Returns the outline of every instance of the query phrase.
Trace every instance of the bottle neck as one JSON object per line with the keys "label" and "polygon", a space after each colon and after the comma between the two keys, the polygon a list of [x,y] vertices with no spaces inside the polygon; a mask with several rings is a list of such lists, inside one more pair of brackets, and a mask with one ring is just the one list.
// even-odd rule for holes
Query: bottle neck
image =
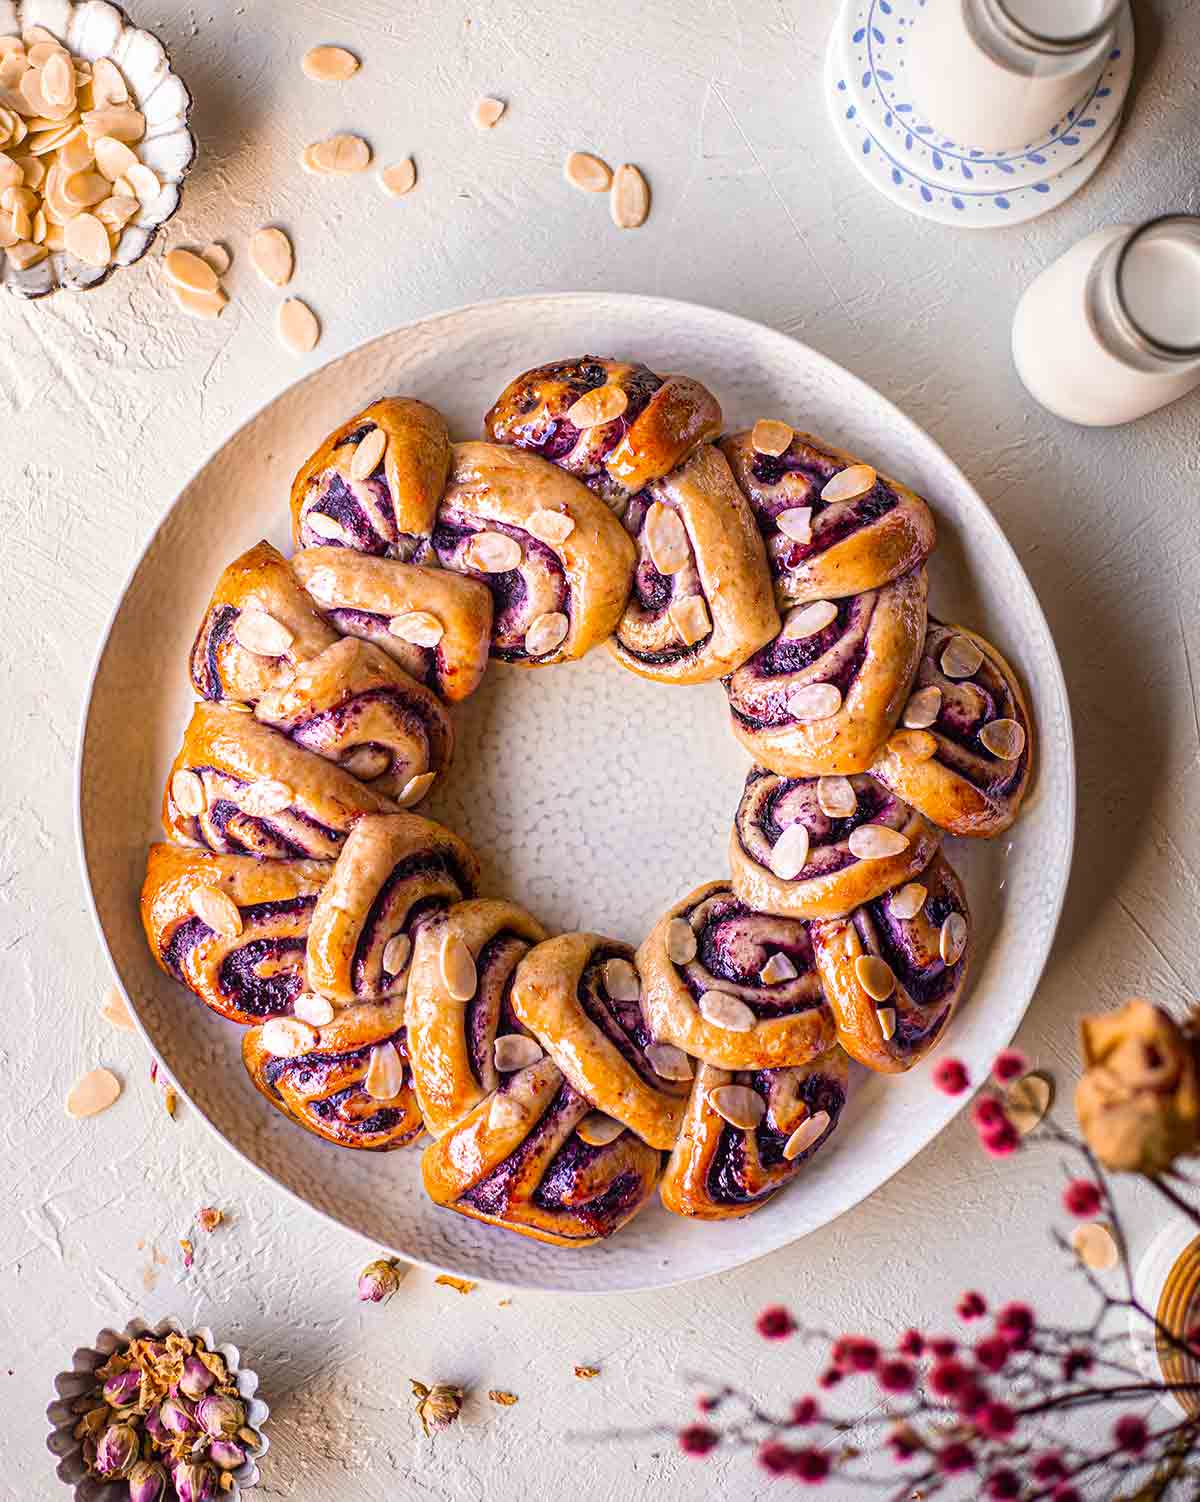
{"label": "bottle neck", "polygon": [[1175,348],[1163,344],[1140,326],[1131,315],[1121,283],[1125,254],[1129,246],[1144,231],[1144,227],[1129,227],[1109,242],[1098,256],[1089,274],[1085,294],[1086,311],[1095,333],[1108,353],[1132,369],[1153,375],[1178,375],[1200,370],[1200,349]]}
{"label": "bottle neck", "polygon": [[1116,25],[1112,16],[1076,36],[1052,37],[1030,30],[1003,0],[945,0],[951,4],[961,4],[967,29],[975,43],[998,65],[1014,73],[1030,77],[1066,76],[1098,68],[1112,43]]}

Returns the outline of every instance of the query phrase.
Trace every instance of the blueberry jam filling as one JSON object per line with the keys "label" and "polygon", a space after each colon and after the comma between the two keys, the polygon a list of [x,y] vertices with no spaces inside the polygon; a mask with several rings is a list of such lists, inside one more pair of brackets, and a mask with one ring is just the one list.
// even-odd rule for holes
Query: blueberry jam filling
{"label": "blueberry jam filling", "polygon": [[[234,852],[262,856],[269,852],[276,858],[304,858],[310,854],[307,848],[284,835],[271,823],[269,817],[246,814],[234,801],[219,797],[210,806],[206,814],[207,821],[220,840]],[[322,835],[336,842],[341,840],[343,836],[320,825],[315,825]],[[253,839],[247,837],[251,831],[255,835]]]}
{"label": "blueberry jam filling", "polygon": [[219,655],[222,647],[231,639],[234,625],[240,613],[236,607],[227,604],[216,607],[211,613],[205,627],[201,631],[193,650],[193,681],[206,700],[219,701],[225,697],[221,679]]}
{"label": "blueberry jam filling", "polygon": [[[378,533],[365,513],[358,498],[341,475],[334,473],[327,476],[324,491],[319,501],[312,506],[307,514],[320,513],[337,522],[352,539],[356,550],[376,556],[385,554],[388,547],[388,540]],[[386,501],[388,497],[386,485],[376,478],[366,481],[383,492],[379,499]]]}
{"label": "blueberry jam filling", "polygon": [[622,1001],[612,998],[605,987],[603,967],[609,959],[632,960],[631,951],[612,946],[595,952],[582,973],[577,989],[577,998],[584,1013],[616,1049],[635,1072],[647,1083],[654,1085],[657,1079],[645,1058],[644,1051],[654,1040],[644,1018],[640,1000]]}
{"label": "blueberry jam filling", "polygon": [[[306,947],[306,936],[253,939],[227,954],[220,964],[217,980],[222,995],[231,997],[241,1012],[257,1017],[290,1013],[294,999],[303,988],[303,970]],[[294,962],[295,970],[283,971],[276,968],[290,961]],[[259,966],[271,966],[274,974],[260,974]]]}
{"label": "blueberry jam filling", "polygon": [[[831,1127],[815,1145],[791,1161],[784,1158],[783,1149],[790,1135],[777,1132],[765,1121],[753,1132],[758,1162],[757,1167],[749,1162],[747,1152],[747,1134],[726,1124],[709,1166],[707,1181],[708,1193],[714,1202],[737,1205],[750,1203],[769,1196],[824,1142],[836,1124],[845,1102],[845,1092],[839,1083],[820,1074],[812,1074],[804,1082],[799,1092],[811,1115],[825,1109],[831,1118]],[[751,1086],[769,1098],[770,1076],[768,1072],[756,1072],[751,1080]],[[754,1181],[753,1174],[763,1169],[773,1176]]]}
{"label": "blueberry jam filling", "polygon": [[211,935],[212,931],[199,917],[190,917],[182,922],[174,929],[168,942],[160,947],[163,963],[178,981],[184,982],[183,965],[187,956],[196,945]]}
{"label": "blueberry jam filling", "polygon": [[[820,680],[835,685],[845,698],[859,676],[868,651],[870,622],[877,596],[872,592],[836,602],[839,615],[826,628],[810,637],[793,640],[779,635],[724,680],[733,716],[748,729],[764,729],[795,722],[787,699],[795,685],[785,680],[809,668],[829,655],[833,660],[821,674]],[[856,639],[848,645],[842,639],[853,629]]]}
{"label": "blueberry jam filling", "polygon": [[[458,891],[455,898],[432,896],[411,907],[406,916],[405,927],[411,931],[420,917],[428,917],[434,912],[443,910],[450,900],[461,900],[473,893],[473,886],[449,851],[416,851],[397,863],[377,893],[364,920],[351,964],[351,974],[355,991],[361,995],[366,986],[368,958],[376,943],[380,924],[389,918],[394,898],[402,887],[414,877],[439,875]],[[393,927],[388,936],[400,930]]]}
{"label": "blueberry jam filling", "polygon": [[[823,831],[819,837],[819,843],[832,845],[844,842],[855,829],[875,819],[891,801],[880,784],[872,783],[866,787],[855,787],[857,803],[854,814],[842,817],[820,816]],[[793,820],[780,821],[776,814],[779,807],[797,787],[811,786],[815,795],[815,784],[797,779],[783,779],[768,800],[763,823],[764,833],[773,846]]]}
{"label": "blueberry jam filling", "polygon": [[360,1087],[352,1086],[331,1096],[307,1102],[305,1108],[324,1123],[335,1123],[340,1133],[350,1131],[357,1135],[372,1135],[388,1132],[406,1121],[405,1113],[394,1107],[380,1107],[366,1117],[358,1118],[351,1124],[346,1122],[341,1114],[341,1108],[360,1094]]}
{"label": "blueberry jam filling", "polygon": [[[523,1141],[482,1180],[462,1196],[462,1200],[483,1214],[502,1217],[507,1207],[514,1183],[519,1177],[524,1166],[559,1118],[566,1112],[576,1109],[581,1099],[564,1080],[546,1110]],[[507,1092],[514,1076],[504,1076],[495,1094],[502,1095]]]}
{"label": "blueberry jam filling", "polygon": [[[792,1015],[818,1008],[825,1003],[819,987],[812,985],[814,962],[811,938],[803,921],[757,913],[732,897],[716,905],[711,904],[698,938],[697,972],[690,966],[684,978],[695,1000],[713,985],[727,983],[758,1019]],[[786,954],[798,972],[796,977],[771,985],[763,985],[758,974],[773,954]]]}
{"label": "blueberry jam filling", "polygon": [[[502,931],[486,942],[480,951],[476,962],[478,981],[475,993],[466,1005],[464,1024],[471,1070],[476,1083],[482,1086],[484,1071],[495,1037],[521,1031],[510,1001],[516,966],[530,947],[527,941],[508,931]],[[498,1003],[496,997],[497,986],[499,990]]]}
{"label": "blueberry jam filling", "polygon": [[812,542],[805,544],[795,543],[782,560],[786,568],[795,568],[803,561],[832,547],[864,526],[875,522],[895,508],[898,503],[898,496],[877,483],[874,490],[853,503],[839,503],[839,511],[831,517],[828,506],[818,506],[815,510]]}
{"label": "blueberry jam filling", "polygon": [[[909,997],[920,1007],[925,1008],[939,1003],[954,986],[959,966],[948,967],[936,953],[929,958],[915,955],[904,926],[889,916],[883,899],[875,899],[868,907],[880,953],[890,966]],[[897,1008],[897,1035],[901,1034],[901,1023],[914,1039],[922,1040],[938,1030],[945,1020],[945,1014],[926,1020]],[[950,900],[934,897],[927,902],[925,912],[931,927],[938,931],[948,913],[959,910]]]}

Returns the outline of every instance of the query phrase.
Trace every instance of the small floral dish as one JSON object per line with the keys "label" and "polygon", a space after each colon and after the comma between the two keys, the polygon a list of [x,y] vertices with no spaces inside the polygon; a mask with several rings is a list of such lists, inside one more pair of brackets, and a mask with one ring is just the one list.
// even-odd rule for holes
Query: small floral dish
{"label": "small floral dish", "polygon": [[268,1406],[256,1396],[258,1376],[243,1365],[236,1345],[216,1345],[208,1328],[188,1332],[178,1319],[168,1318],[153,1326],[135,1318],[120,1332],[105,1328],[91,1346],[75,1350],[71,1368],[55,1377],[56,1398],[48,1407],[48,1449],[59,1458],[56,1475],[73,1489],[76,1502],[212,1502],[238,1497],[261,1480],[257,1463],[270,1444],[261,1431],[269,1416]]}
{"label": "small floral dish", "polygon": [[155,35],[135,27],[122,10],[107,0],[0,0],[0,281],[12,294],[33,300],[62,289],[89,290],[146,254],[163,224],[176,212],[197,148],[188,124],[193,99]]}

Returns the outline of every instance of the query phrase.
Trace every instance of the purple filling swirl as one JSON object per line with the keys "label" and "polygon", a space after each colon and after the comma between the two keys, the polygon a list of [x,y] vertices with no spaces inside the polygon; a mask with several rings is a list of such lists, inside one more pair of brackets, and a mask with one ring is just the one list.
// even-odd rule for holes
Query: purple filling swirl
{"label": "purple filling swirl", "polygon": [[[699,948],[696,958],[679,969],[692,998],[697,1001],[707,990],[716,989],[736,996],[761,1020],[806,1012],[826,1005],[814,965],[813,948],[807,925],[801,920],[756,912],[741,902],[731,891],[723,888],[682,914],[696,933]],[[795,977],[768,984],[760,979],[760,973],[774,955],[786,955],[798,972]]]}
{"label": "purple filling swirl", "polygon": [[[215,979],[217,991],[238,1011],[252,1018],[290,1014],[295,998],[303,988],[307,922],[316,901],[315,895],[242,906],[243,934],[220,956]],[[177,979],[186,984],[184,969],[187,959],[196,946],[214,936],[214,931],[198,917],[189,917],[175,927],[161,951],[163,963]],[[293,920],[303,918],[304,934],[272,934],[268,930],[280,920]]]}
{"label": "purple filling swirl", "polygon": [[[524,640],[532,622],[543,613],[560,612],[571,618],[571,589],[561,560],[551,547],[517,526],[443,507],[433,534],[432,548],[443,567],[480,580],[490,589],[495,604],[490,655],[500,660],[511,662],[529,660]],[[467,549],[472,537],[482,531],[496,532],[512,538],[521,546],[523,558],[517,567],[500,573],[485,573],[467,563]]]}
{"label": "purple filling swirl", "polygon": [[[830,1125],[822,1136],[795,1159],[787,1160],[782,1152],[791,1133],[777,1130],[772,1124],[770,1110],[754,1132],[745,1132],[725,1124],[708,1169],[707,1190],[713,1202],[737,1206],[753,1203],[771,1196],[822,1146],[835,1129],[846,1099],[844,1083],[819,1071],[811,1071],[801,1083],[798,1092],[811,1117],[824,1110],[830,1116]],[[738,1078],[769,1100],[779,1078],[793,1070],[757,1071]]]}
{"label": "purple filling swirl", "polygon": [[828,626],[808,637],[793,640],[781,633],[724,680],[732,715],[752,731],[795,723],[788,699],[802,673],[804,683],[825,682],[835,685],[845,699],[854,684],[866,658],[870,629],[879,595],[875,590],[836,601],[837,616]]}
{"label": "purple filling swirl", "polygon": [[825,813],[818,802],[818,778],[787,778],[754,766],[749,774],[734,822],[741,849],[750,858],[769,868],[773,848],[787,827],[800,822],[809,832],[809,858],[795,879],[805,881],[834,873],[856,863],[856,858],[845,844],[853,830],[867,823],[881,823],[899,829],[908,813],[908,806],[869,774],[856,774],[848,779],[857,801],[854,813],[836,818]]}
{"label": "purple filling swirl", "polygon": [[491,1063],[494,1040],[499,1035],[525,1032],[512,1007],[511,994],[516,967],[531,946],[528,941],[507,930],[501,930],[483,945],[476,959],[477,983],[475,993],[466,1005],[464,1025],[471,1070],[476,1083],[485,1088],[494,1070]]}

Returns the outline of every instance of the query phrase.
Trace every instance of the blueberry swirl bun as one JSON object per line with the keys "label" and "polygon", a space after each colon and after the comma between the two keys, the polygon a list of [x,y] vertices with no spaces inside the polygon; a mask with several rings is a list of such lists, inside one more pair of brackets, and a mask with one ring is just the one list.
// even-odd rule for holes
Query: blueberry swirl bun
{"label": "blueberry swirl bun", "polygon": [[313,917],[308,949],[309,988],[339,1005],[405,993],[414,943],[424,923],[444,908],[474,894],[480,868],[472,850],[451,831],[433,821],[414,814],[398,813],[360,817],[346,842]]}
{"label": "blueberry swirl bun", "polygon": [[621,512],[629,498],[678,466],[696,447],[718,435],[723,414],[715,397],[698,382],[684,375],[659,376],[643,365],[584,356],[536,367],[512,380],[485,417],[485,434],[496,442],[534,451],[582,480]]}
{"label": "blueberry swirl bun", "polygon": [[993,836],[1006,830],[1016,817],[1030,781],[1034,752],[1032,720],[1016,675],[999,651],[981,636],[962,627],[930,621],[912,695],[903,711],[900,729],[889,740],[872,769],[874,774],[940,827],[956,835]]}
{"label": "blueberry swirl bun", "polygon": [[937,537],[928,504],[900,482],[881,475],[851,455],[784,424],[769,421],[721,440],[737,482],[750,502],[764,536],[780,602],[799,603],[841,598],[877,588],[919,566],[933,549]]}
{"label": "blueberry swirl bun", "polygon": [[811,928],[818,972],[837,1021],[840,1044],[852,1057],[873,1070],[892,1074],[910,1069],[932,1048],[945,1029],[964,990],[971,953],[970,917],[962,884],[941,853],[918,879],[864,904],[845,918],[813,921]]}
{"label": "blueberry swirl bun", "polygon": [[638,559],[631,599],[608,646],[619,662],[645,678],[667,683],[697,683],[717,678],[734,669],[779,632],[779,621],[761,536],[719,450],[704,444],[681,466],[632,497],[625,514],[625,525],[637,543]]}
{"label": "blueberry swirl bun", "polygon": [[290,1013],[304,990],[306,944],[317,897],[333,870],[330,862],[306,860],[264,861],[241,855],[222,855],[160,843],[151,845],[141,897],[141,915],[149,947],[160,967],[223,1017],[246,1025]]}
{"label": "blueberry swirl bun", "polygon": [[501,660],[539,666],[578,658],[613,633],[629,595],[636,549],[623,526],[597,497],[578,481],[537,456],[495,444],[472,442],[455,445],[450,482],[439,510],[433,545],[442,566],[485,582],[493,594],[494,608],[491,654]]}
{"label": "blueberry swirl bun", "polygon": [[673,1044],[690,1055],[729,1070],[768,1069],[807,1063],[836,1042],[834,1020],[823,995],[806,923],[800,920],[755,912],[743,903],[725,881],[701,885],[662,917],[637,951],[636,965],[642,979],[645,1013],[655,1039]]}
{"label": "blueberry swirl bun", "polygon": [[636,1133],[653,1147],[669,1150],[677,1137],[692,1075],[691,1063],[679,1049],[656,1041],[647,1026],[632,948],[594,933],[568,933],[539,944],[518,965],[512,992],[513,1011],[550,1055],[573,1088],[599,1112]]}
{"label": "blueberry swirl bun", "polygon": [[869,773],[843,777],[792,779],[755,767],[749,773],[733,825],[729,850],[732,887],[744,903],[758,911],[801,918],[838,917],[918,875],[938,852],[942,834]]}
{"label": "blueberry swirl bun", "polygon": [[376,1003],[366,1003],[332,1014],[318,1026],[303,1020],[280,1020],[250,1029],[243,1037],[243,1062],[252,1082],[271,1104],[305,1129],[339,1146],[380,1152],[403,1147],[419,1136],[423,1128],[406,1053],[402,998]]}
{"label": "blueberry swirl bun", "polygon": [[833,1135],[847,1096],[848,1060],[836,1046],[804,1066],[733,1072],[700,1063],[680,1134],[659,1186],[664,1206],[675,1214],[705,1220],[740,1219],[765,1205]]}
{"label": "blueberry swirl bun", "polygon": [[357,815],[395,810],[394,803],[347,772],[244,713],[218,704],[197,704],[194,710],[164,790],[163,825],[174,843],[204,847],[221,853],[254,855],[271,859],[334,859]]}
{"label": "blueberry swirl bun", "polygon": [[845,599],[797,607],[785,619],[780,635],[725,679],[733,732],[758,764],[785,776],[845,775],[868,770],[898,720],[919,662],[926,624],[927,577],[923,567],[880,588]]}
{"label": "blueberry swirl bun", "polygon": [[369,554],[419,562],[426,560],[437,507],[451,463],[448,427],[439,413],[423,402],[406,398],[386,398],[373,403],[331,434],[297,473],[291,492],[293,536],[297,546],[339,545]]}
{"label": "blueberry swirl bun", "polygon": [[445,1134],[498,1086],[504,1074],[516,1070],[523,1055],[535,1058],[542,1053],[513,1012],[510,994],[518,962],[547,936],[539,922],[512,902],[488,899],[462,901],[425,919],[416,937],[408,980],[406,1021],[416,1092],[428,1130],[437,1138]]}
{"label": "blueberry swirl bun", "polygon": [[342,635],[367,640],[393,658],[405,672],[449,702],[460,702],[476,690],[487,666],[493,613],[491,593],[483,583],[441,569],[372,557],[341,548],[321,547],[301,550],[291,561],[295,576],[324,612],[326,618]]}
{"label": "blueberry swirl bun", "polygon": [[662,1155],[627,1129],[610,1138],[607,1127],[597,1132],[590,1130],[591,1105],[567,1083],[551,1059],[546,1057],[527,1067],[504,1076],[497,1088],[451,1130],[426,1148],[421,1159],[424,1188],[436,1203],[476,1219],[563,1247],[585,1245],[609,1236],[629,1221],[652,1196],[661,1169]]}
{"label": "blueberry swirl bun", "polygon": [[444,706],[432,691],[409,676],[392,658],[369,643],[347,636],[301,667],[289,685],[260,699],[254,716],[306,749],[333,762],[380,793],[408,807],[420,801],[452,760],[453,728]]}
{"label": "blueberry swirl bun", "polygon": [[337,633],[321,616],[284,557],[266,541],[262,541],[228,565],[219,578],[193,646],[190,661],[192,683],[201,698],[217,701],[228,699],[253,704],[265,694],[288,685],[299,664],[312,658],[337,641]]}

